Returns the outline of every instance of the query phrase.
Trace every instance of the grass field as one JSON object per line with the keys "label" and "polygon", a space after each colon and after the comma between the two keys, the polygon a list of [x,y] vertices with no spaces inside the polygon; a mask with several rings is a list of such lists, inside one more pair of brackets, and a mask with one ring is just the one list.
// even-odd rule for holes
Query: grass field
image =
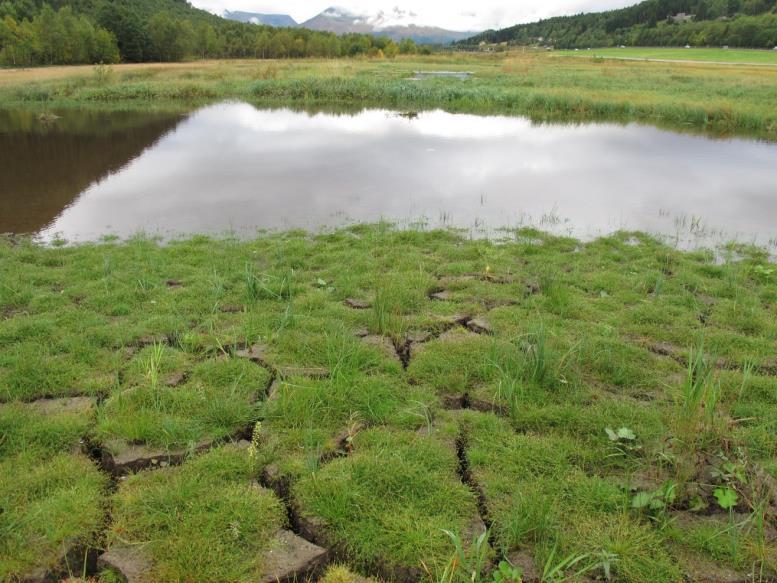
{"label": "grass field", "polygon": [[[713,251],[679,252],[646,235],[622,233],[587,243],[527,230],[505,234],[505,241],[467,240],[451,232],[398,231],[386,225],[353,227],[327,234],[283,233],[248,241],[195,237],[163,244],[150,240],[46,247],[10,237],[0,241],[0,581],[14,581],[34,572],[117,581],[117,571],[153,572],[153,581],[269,581],[321,573],[330,562],[325,583],[360,582],[356,574],[392,581],[612,581],[641,582],[775,581],[777,566],[777,268],[761,250],[742,246]],[[285,555],[289,539],[299,552]]]}
{"label": "grass field", "polygon": [[628,47],[623,49],[617,48],[600,48],[576,51],[558,51],[553,54],[567,56],[594,57],[629,59],[638,59],[680,61],[693,61],[719,63],[772,65],[777,66],[777,50],[720,49],[714,48],[666,48],[644,47]]}
{"label": "grass field", "polygon": [[[777,140],[777,68],[749,65],[734,66],[585,59],[534,52],[501,55],[478,55],[460,54],[392,60],[280,61],[236,61],[144,66],[126,64],[109,69],[76,67],[0,71],[0,107],[26,107],[44,111],[61,107],[186,107],[192,104],[227,99],[240,99],[260,104],[344,105],[412,110],[440,108],[455,112],[525,115],[537,120],[585,121],[590,120],[637,121],[700,132],[747,135]],[[416,71],[463,70],[474,73],[470,79],[411,79]]]}

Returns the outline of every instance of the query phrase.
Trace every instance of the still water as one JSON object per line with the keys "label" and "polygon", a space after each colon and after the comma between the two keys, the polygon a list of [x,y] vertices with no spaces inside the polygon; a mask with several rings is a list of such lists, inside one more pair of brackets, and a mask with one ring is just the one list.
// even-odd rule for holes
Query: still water
{"label": "still water", "polygon": [[44,239],[90,240],[110,233],[123,237],[142,232],[169,237],[193,232],[252,234],[259,229],[318,228],[385,219],[407,224],[419,221],[429,226],[457,226],[478,235],[502,227],[533,226],[586,239],[620,229],[641,230],[679,238],[682,245],[733,238],[765,244],[777,239],[777,144],[734,139],[716,140],[634,125],[537,125],[523,118],[455,115],[438,111],[407,115],[373,109],[350,115],[262,109],[243,103],[223,103],[183,115],[131,113],[62,112],[60,119],[46,123],[31,113],[0,112],[0,232],[34,232]]}

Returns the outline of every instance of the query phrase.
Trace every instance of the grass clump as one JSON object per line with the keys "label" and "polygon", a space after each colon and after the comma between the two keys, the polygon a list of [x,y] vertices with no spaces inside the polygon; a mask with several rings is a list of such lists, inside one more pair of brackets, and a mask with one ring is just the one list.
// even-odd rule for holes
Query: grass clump
{"label": "grass clump", "polygon": [[[44,415],[31,405],[0,405],[0,580],[18,580],[41,568],[60,572],[78,568],[77,562],[89,549],[97,547],[105,510],[104,496],[108,481],[88,458],[78,453],[79,441],[91,421],[87,412]],[[74,564],[66,565],[65,555],[72,551]]]}
{"label": "grass clump", "polygon": [[173,387],[164,385],[160,379],[164,351],[152,347],[139,356],[143,373],[136,376],[139,383],[114,393],[102,405],[94,434],[96,439],[118,450],[125,444],[143,444],[150,447],[165,448],[186,447],[207,440],[215,440],[227,437],[243,429],[257,418],[257,401],[263,394],[270,380],[270,372],[247,361],[238,359],[209,360],[196,365],[184,384]]}
{"label": "grass clump", "polygon": [[477,517],[477,508],[473,494],[463,485],[456,474],[457,462],[454,449],[446,444],[411,433],[377,429],[361,433],[354,442],[354,453],[347,458],[336,460],[298,483],[294,489],[304,515],[323,518],[323,534],[326,540],[344,549],[353,564],[384,573],[389,578],[401,570],[441,572],[448,553],[448,542],[443,530],[466,534]]}
{"label": "grass clump", "polygon": [[252,482],[252,472],[245,452],[230,448],[221,448],[191,461],[180,467],[132,476],[123,483],[114,499],[113,523],[109,535],[110,544],[140,546],[153,561],[155,577],[163,581],[200,580],[231,582],[238,581],[255,581],[260,573],[275,534],[284,525],[285,515],[282,505],[271,492],[262,489]]}

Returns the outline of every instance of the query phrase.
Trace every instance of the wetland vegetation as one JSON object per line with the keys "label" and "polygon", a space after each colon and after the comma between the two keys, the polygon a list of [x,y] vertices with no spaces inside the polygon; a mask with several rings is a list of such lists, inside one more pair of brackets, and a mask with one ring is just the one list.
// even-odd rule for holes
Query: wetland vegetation
{"label": "wetland vegetation", "polygon": [[[524,115],[536,120],[580,121],[595,120],[636,121],[721,134],[749,135],[772,140],[777,136],[777,67],[719,66],[712,64],[652,63],[560,57],[531,50],[497,55],[440,55],[422,58],[279,61],[241,61],[159,65],[123,65],[112,67],[57,68],[0,71],[0,106],[33,108],[43,112],[60,107],[119,108],[185,108],[187,104],[237,98],[263,105],[348,105],[404,110],[442,109],[452,112]],[[468,79],[440,78],[413,79],[417,71],[464,71],[474,73]]]}
{"label": "wetland vegetation", "polygon": [[644,234],[620,233],[586,243],[527,230],[505,233],[503,240],[469,240],[449,231],[402,231],[381,223],[315,235],[291,232],[245,240],[192,237],[163,244],[146,238],[65,246],[43,246],[12,236],[0,243],[0,452],[0,580],[14,580],[39,570],[113,580],[112,572],[154,573],[155,580],[266,581],[326,573],[325,581],[357,581],[357,574],[393,581],[545,581],[605,579],[640,582],[775,580],[777,549],[777,381],[777,269],[761,249],[739,245],[712,251],[680,252]]}

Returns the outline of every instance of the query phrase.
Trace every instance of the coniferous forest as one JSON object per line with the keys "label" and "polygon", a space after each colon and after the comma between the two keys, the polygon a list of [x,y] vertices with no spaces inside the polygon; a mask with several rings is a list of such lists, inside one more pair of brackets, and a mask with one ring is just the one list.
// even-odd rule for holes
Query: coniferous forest
{"label": "coniferous forest", "polygon": [[275,28],[229,21],[193,7],[184,0],[21,0],[0,0],[0,65],[13,66],[162,61],[166,62],[200,58],[275,58],[334,57],[364,55],[392,57],[400,53],[415,53],[418,47],[410,40],[396,43],[388,38],[357,34],[337,35],[298,28]]}

